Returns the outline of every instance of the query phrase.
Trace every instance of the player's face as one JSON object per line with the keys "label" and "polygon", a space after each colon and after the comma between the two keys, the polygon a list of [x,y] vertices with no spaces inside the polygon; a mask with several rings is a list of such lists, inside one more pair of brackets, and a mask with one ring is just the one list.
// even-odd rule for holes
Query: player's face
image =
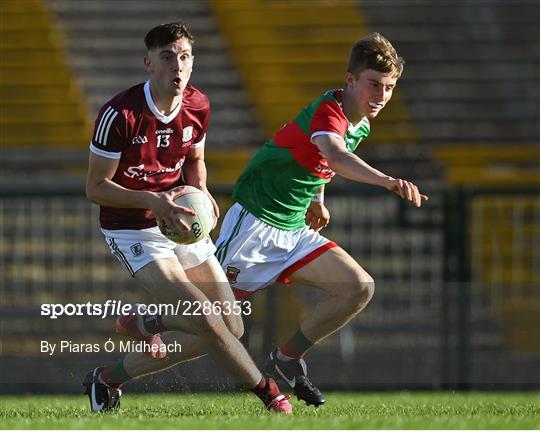
{"label": "player's face", "polygon": [[358,113],[363,117],[374,118],[382,109],[391,98],[392,94],[397,82],[397,78],[371,69],[367,69],[362,71],[359,77],[355,78],[353,74],[347,72],[346,79],[346,83],[347,87],[352,93]]}
{"label": "player's face", "polygon": [[177,96],[181,94],[188,84],[192,71],[193,63],[192,46],[190,41],[186,38],[180,38],[173,43],[151,50],[145,58],[145,66],[147,71],[150,75],[150,79],[163,95]]}

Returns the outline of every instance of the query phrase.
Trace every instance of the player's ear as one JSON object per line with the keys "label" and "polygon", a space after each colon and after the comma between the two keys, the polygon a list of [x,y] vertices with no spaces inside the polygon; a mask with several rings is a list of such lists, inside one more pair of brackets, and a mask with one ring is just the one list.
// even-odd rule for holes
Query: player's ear
{"label": "player's ear", "polygon": [[149,73],[152,71],[152,63],[149,57],[147,56],[145,56],[143,60],[144,66],[146,71]]}
{"label": "player's ear", "polygon": [[350,72],[346,72],[345,79],[345,84],[348,86],[354,85],[353,84],[356,79],[354,75]]}

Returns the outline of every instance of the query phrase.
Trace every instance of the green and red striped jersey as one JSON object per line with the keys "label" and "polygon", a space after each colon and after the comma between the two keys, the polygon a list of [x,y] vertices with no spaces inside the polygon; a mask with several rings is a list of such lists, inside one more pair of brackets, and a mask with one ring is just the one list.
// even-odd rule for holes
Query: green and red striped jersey
{"label": "green and red striped jersey", "polygon": [[257,151],[238,179],[233,194],[233,200],[239,203],[255,216],[270,225],[285,230],[294,230],[305,226],[304,220],[306,211],[315,192],[335,175],[317,147],[311,140],[316,136],[326,134],[342,137],[349,152],[354,151],[360,142],[368,136],[370,131],[369,121],[366,117],[356,125],[350,124],[342,109],[343,89],[333,89],[328,91],[305,107],[295,119],[285,125]]}

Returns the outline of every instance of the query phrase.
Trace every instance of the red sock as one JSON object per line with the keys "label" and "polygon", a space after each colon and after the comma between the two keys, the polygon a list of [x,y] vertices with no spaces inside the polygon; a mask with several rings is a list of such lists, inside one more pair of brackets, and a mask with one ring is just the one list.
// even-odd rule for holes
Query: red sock
{"label": "red sock", "polygon": [[298,328],[294,335],[281,346],[279,348],[282,354],[288,357],[293,358],[302,358],[305,354],[314,344],[302,333],[301,328]]}
{"label": "red sock", "polygon": [[123,364],[123,360],[119,360],[117,363],[110,365],[104,367],[99,376],[100,379],[106,384],[112,387],[117,388],[121,387],[123,384],[131,379],[131,377],[125,369]]}
{"label": "red sock", "polygon": [[272,378],[266,378],[263,376],[260,381],[258,385],[251,389],[252,392],[261,399],[266,406],[267,406],[277,397],[281,395],[281,391],[275,382]]}

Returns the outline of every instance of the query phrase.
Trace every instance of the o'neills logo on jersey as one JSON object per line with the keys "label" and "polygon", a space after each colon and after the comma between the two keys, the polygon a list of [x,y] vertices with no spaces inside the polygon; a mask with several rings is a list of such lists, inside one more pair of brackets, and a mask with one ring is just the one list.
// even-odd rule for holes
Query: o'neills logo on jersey
{"label": "o'neills logo on jersey", "polygon": [[155,133],[156,134],[171,134],[175,131],[171,128],[167,128],[167,129],[160,130],[156,130]]}
{"label": "o'neills logo on jersey", "polygon": [[182,140],[183,142],[187,142],[191,140],[193,135],[193,126],[188,126],[183,129],[183,136]]}

